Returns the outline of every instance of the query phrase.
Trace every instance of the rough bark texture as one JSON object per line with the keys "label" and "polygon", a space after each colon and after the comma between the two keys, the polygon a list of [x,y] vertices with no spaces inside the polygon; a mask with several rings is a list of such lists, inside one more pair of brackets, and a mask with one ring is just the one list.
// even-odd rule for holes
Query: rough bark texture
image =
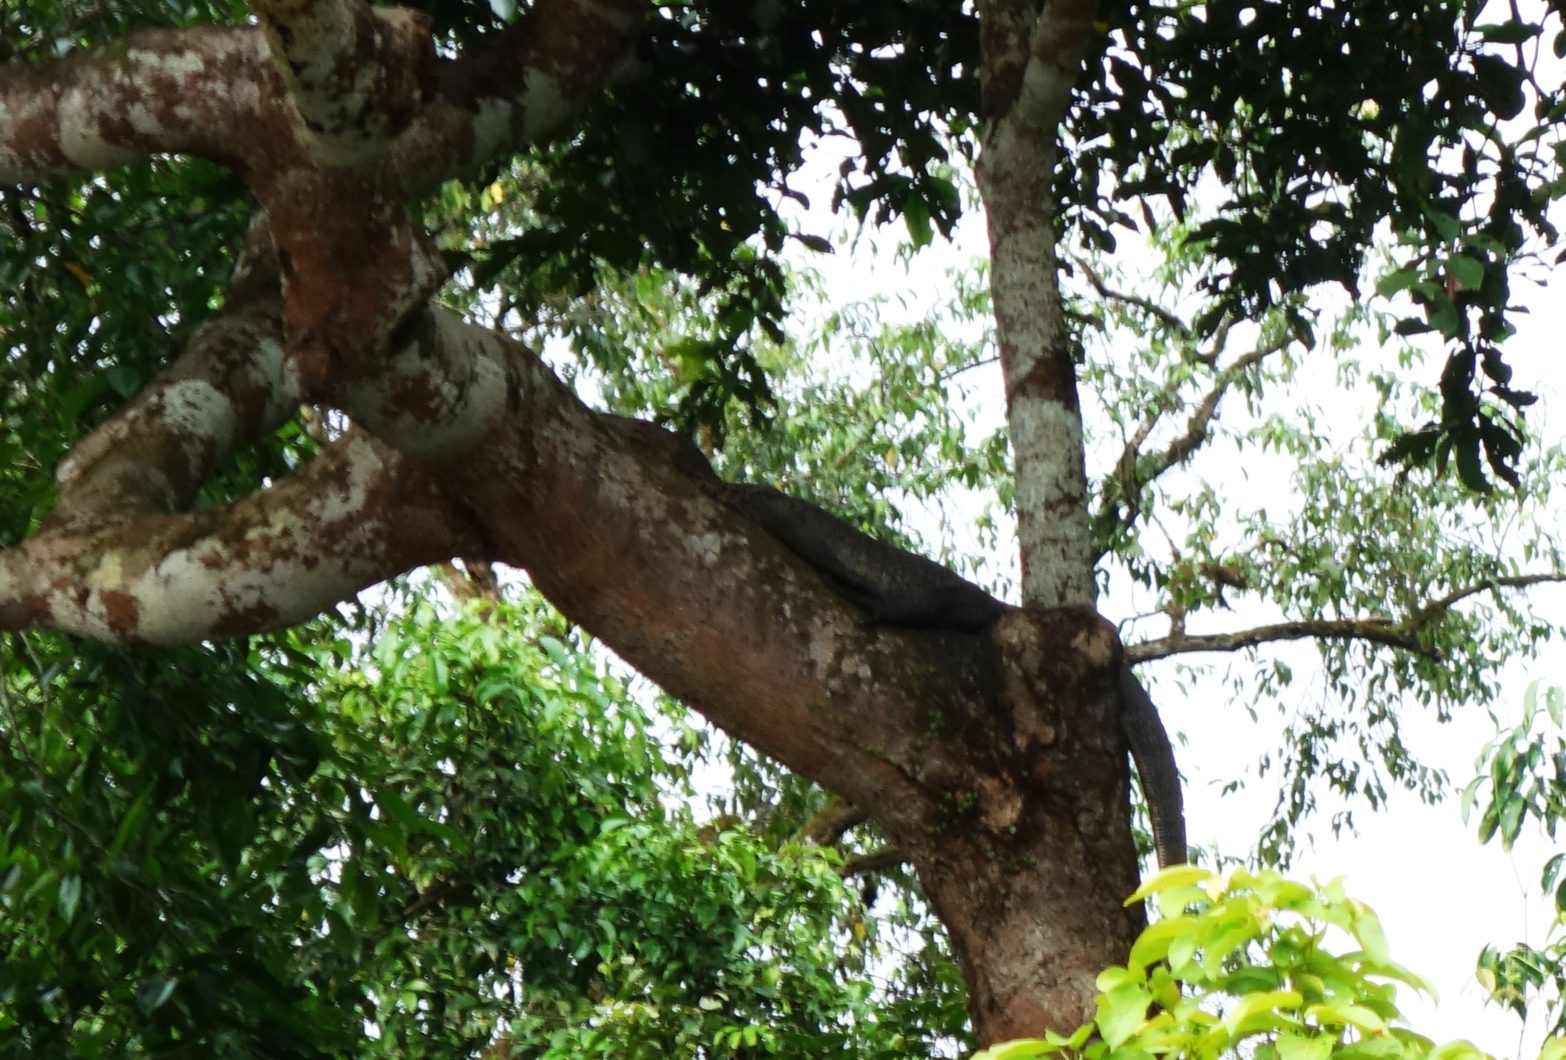
{"label": "rough bark texture", "polygon": [[[243,176],[264,206],[224,304],[176,363],[116,417],[85,438],[59,470],[60,509],[36,535],[0,552],[0,629],[46,627],[124,643],[169,642],[258,631],[302,620],[374,581],[451,556],[521,565],[558,608],[721,727],[869,811],[911,858],[965,965],[979,1037],[986,1041],[1071,1027],[1090,1014],[1094,973],[1124,955],[1140,914],[1119,904],[1137,881],[1127,802],[1128,770],[1115,713],[1122,662],[1114,631],[1094,614],[1074,384],[1062,348],[1042,176],[1054,117],[1036,115],[985,148],[1002,352],[1007,361],[1028,569],[1027,605],[972,631],[870,625],[841,580],[827,580],[805,552],[749,519],[666,451],[641,445],[578,401],[528,349],[457,320],[430,301],[445,278],[404,202],[447,176],[558,130],[631,66],[642,7],[636,0],[537,0],[525,21],[478,57],[437,59],[420,20],[351,0],[255,1],[262,28],[148,33],[124,47],[29,71],[0,71],[0,180],[18,182],[112,167],[170,151],[211,157]],[[225,509],[194,515],[189,504],[222,456],[271,430],[304,397],[347,411],[356,425],[298,473]],[[1002,11],[987,96],[1039,99],[1035,63],[1047,50],[1066,79],[1076,15],[1056,4],[1064,44]],[[1012,54],[1017,23],[1034,51]]]}
{"label": "rough bark texture", "polygon": [[1091,605],[1096,596],[1080,408],[1059,279],[1050,178],[1058,162],[1058,128],[1079,68],[1096,5],[1089,0],[1050,3],[1041,14],[1029,0],[989,0],[980,4],[984,47],[981,75],[986,133],[976,175],[986,211],[991,250],[991,283],[998,345],[1006,387],[1008,423],[1015,462],[1023,603],[1031,607]]}
{"label": "rough bark texture", "polygon": [[[822,575],[838,593],[853,601],[873,624],[911,629],[937,629],[979,633],[998,621],[1012,608],[950,570],[926,558],[876,539],[827,511],[762,484],[721,481],[694,443],[656,425],[621,417],[609,417],[610,426],[632,440],[660,452],[710,496],[760,526]],[[1116,683],[1117,719],[1138,770],[1148,806],[1159,864],[1164,868],[1187,861],[1181,785],[1173,748],[1154,703],[1128,666],[1123,666]]]}

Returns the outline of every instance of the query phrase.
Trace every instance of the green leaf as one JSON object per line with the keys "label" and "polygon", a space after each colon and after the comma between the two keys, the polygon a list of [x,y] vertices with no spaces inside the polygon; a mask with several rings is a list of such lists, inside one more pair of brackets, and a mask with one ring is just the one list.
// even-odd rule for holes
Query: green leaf
{"label": "green leaf", "polygon": [[1376,286],[1377,293],[1383,297],[1389,297],[1410,287],[1421,277],[1418,269],[1411,267],[1402,267],[1382,275],[1378,280]]}
{"label": "green leaf", "polygon": [[1430,326],[1444,337],[1449,339],[1457,337],[1463,321],[1454,302],[1442,294],[1427,307],[1427,315]]}
{"label": "green leaf", "polygon": [[1273,1030],[1292,1025],[1294,1021],[1293,1015],[1279,1011],[1297,1009],[1305,1000],[1297,990],[1270,990],[1241,996],[1234,1007],[1227,1012],[1221,1022],[1225,1029],[1237,1039],[1264,1030]]}
{"label": "green leaf", "polygon": [[1375,1012],[1365,1006],[1342,1002],[1327,1002],[1308,1006],[1305,1011],[1305,1015],[1312,1020],[1331,1026],[1349,1026],[1364,1032],[1381,1032],[1387,1029],[1386,1021]]}
{"label": "green leaf", "polygon": [[1477,290],[1482,287],[1485,275],[1485,266],[1481,261],[1464,255],[1453,255],[1446,260],[1446,268],[1462,290]]}
{"label": "green leaf", "polygon": [[[1141,968],[1165,959],[1169,955],[1171,943],[1176,940],[1193,938],[1196,922],[1187,916],[1175,916],[1156,921],[1140,934],[1133,944],[1129,959],[1131,966]],[[1109,985],[1100,979],[1100,989]]]}
{"label": "green leaf", "polygon": [[903,201],[902,215],[914,248],[921,248],[928,245],[934,236],[929,209],[923,199],[912,193]]}
{"label": "green leaf", "polygon": [[1142,983],[1128,982],[1098,995],[1096,1023],[1105,1041],[1114,1049],[1126,1042],[1145,1022],[1148,1008],[1153,999]]}
{"label": "green leaf", "polygon": [[74,919],[82,896],[82,880],[79,874],[71,874],[61,877],[56,895],[56,905],[60,918],[68,924]]}
{"label": "green leaf", "polygon": [[133,836],[139,832],[146,819],[155,789],[151,785],[141,791],[126,810],[116,827],[113,838],[106,853],[112,857],[124,851]]}
{"label": "green leaf", "polygon": [[135,992],[135,1003],[143,1014],[150,1015],[164,1005],[173,994],[177,982],[169,976],[155,976],[141,982]]}
{"label": "green leaf", "polygon": [[1542,25],[1515,19],[1501,23],[1483,24],[1476,27],[1476,31],[1483,40],[1493,44],[1510,45],[1522,44],[1534,39],[1542,32]]}
{"label": "green leaf", "polygon": [[973,1054],[972,1060],[1033,1060],[1050,1055],[1054,1050],[1048,1041],[1041,1039],[1021,1039],[996,1045]]}
{"label": "green leaf", "polygon": [[1279,1033],[1275,1044],[1279,1060],[1329,1060],[1338,1042],[1337,1035],[1313,1034],[1291,1031],[1284,1031]]}
{"label": "green leaf", "polygon": [[1385,964],[1391,961],[1390,949],[1380,922],[1373,912],[1362,907],[1353,918],[1352,923],[1353,934],[1363,947],[1368,957],[1377,964]]}

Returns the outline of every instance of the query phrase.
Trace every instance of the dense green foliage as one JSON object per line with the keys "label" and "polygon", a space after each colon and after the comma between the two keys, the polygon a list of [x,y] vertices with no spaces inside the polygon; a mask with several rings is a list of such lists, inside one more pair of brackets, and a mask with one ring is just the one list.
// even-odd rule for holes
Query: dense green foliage
{"label": "dense green foliage", "polygon": [[[239,182],[212,165],[189,162],[158,162],[122,170],[88,182],[0,191],[0,328],[5,356],[0,361],[0,474],[7,484],[6,504],[0,510],[0,537],[8,543],[20,539],[53,504],[51,470],[87,427],[108,417],[172,358],[218,299],[249,213]],[[256,451],[235,481],[253,483],[255,474],[278,474],[282,467],[274,450]],[[223,496],[221,485],[209,488],[205,502]]]}
{"label": "dense green foliage", "polygon": [[[594,658],[539,630],[545,616],[487,605],[463,615],[413,605],[399,618],[332,639],[310,629],[265,643],[153,654],[74,648],[46,638],[11,638],[5,660],[0,850],[0,1055],[459,1056],[499,1040],[527,1056],[905,1055],[958,1028],[953,983],[913,995],[918,1007],[876,1014],[868,977],[881,944],[822,850],[766,841],[731,823],[705,827],[665,796],[690,792],[691,758],[668,753],[679,719],[647,712]],[[929,1019],[944,994],[949,1022]]]}

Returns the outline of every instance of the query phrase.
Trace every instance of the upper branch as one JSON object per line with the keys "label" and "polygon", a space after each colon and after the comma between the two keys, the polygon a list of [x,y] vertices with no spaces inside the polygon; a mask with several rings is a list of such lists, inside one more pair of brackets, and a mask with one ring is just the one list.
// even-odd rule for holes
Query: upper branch
{"label": "upper branch", "polygon": [[1007,399],[1007,419],[1015,466],[1022,601],[1030,609],[1091,604],[1096,595],[1078,380],[1060,287],[1055,208],[1047,191],[1059,162],[1058,127],[1085,52],[1095,8],[1093,0],[1057,0],[1043,7],[1031,0],[980,0],[982,147],[976,172],[988,222],[995,335]]}
{"label": "upper branch", "polygon": [[[1167,472],[1183,464],[1210,439],[1212,425],[1222,400],[1229,390],[1247,371],[1288,346],[1288,336],[1280,336],[1243,354],[1218,373],[1212,385],[1196,405],[1187,421],[1185,431],[1155,455],[1144,456],[1142,449],[1171,404],[1155,401],[1125,446],[1110,477],[1115,488],[1103,490],[1093,519],[1096,541],[1103,542],[1109,539],[1111,529],[1131,527],[1141,512],[1140,495],[1141,489]],[[1099,559],[1104,554],[1100,546]]]}
{"label": "upper branch", "polygon": [[910,856],[906,850],[896,846],[883,846],[867,853],[847,859],[839,869],[839,875],[848,878],[894,868],[909,862]]}
{"label": "upper branch", "polygon": [[268,94],[271,77],[260,35],[251,29],[193,28],[140,32],[110,47],[97,48],[38,66],[15,61],[0,68],[0,183],[36,182],[63,175],[106,170],[161,154],[190,154],[232,164],[245,157],[257,141],[258,102]]}
{"label": "upper branch", "polygon": [[1398,621],[1382,616],[1341,619],[1302,619],[1269,624],[1230,633],[1191,635],[1182,631],[1125,648],[1127,659],[1135,663],[1181,654],[1208,651],[1232,651],[1271,642],[1304,639],[1346,639],[1381,644],[1439,660],[1441,653],[1422,634],[1462,601],[1483,592],[1498,592],[1502,589],[1522,589],[1543,584],[1566,583],[1566,573],[1541,573],[1487,578],[1451,592],[1414,610],[1406,619]]}
{"label": "upper branch", "polygon": [[869,819],[869,814],[857,806],[841,798],[834,798],[801,827],[795,836],[795,840],[821,846],[834,846],[853,828]]}
{"label": "upper branch", "polygon": [[524,18],[500,34],[485,49],[438,66],[432,98],[393,149],[388,166],[405,192],[418,193],[432,188],[442,179],[470,170],[513,149],[548,140],[568,128],[570,119],[635,70],[636,47],[641,38],[647,6],[635,0],[537,0]]}
{"label": "upper branch", "polygon": [[979,9],[983,49],[985,56],[982,105],[985,116],[1018,130],[1045,130],[1051,138],[1063,118],[1092,33],[1097,7],[1096,0],[1057,0],[1045,5],[1015,0],[980,0]]}
{"label": "upper branch", "polygon": [[1492,577],[1454,591],[1429,603],[1415,611],[1408,623],[1416,628],[1431,625],[1463,600],[1484,592],[1498,593],[1502,589],[1520,589],[1545,584],[1566,582],[1566,574],[1551,573]]}
{"label": "upper branch", "polygon": [[1025,68],[1018,104],[1018,117],[1039,128],[1055,129],[1064,117],[1070,98],[1070,90],[1078,77],[1097,16],[1097,0],[1053,0],[1044,7],[1031,43],[1030,59]]}
{"label": "upper branch", "polygon": [[1128,661],[1138,663],[1180,654],[1208,651],[1232,651],[1271,642],[1306,639],[1357,639],[1389,646],[1437,658],[1437,650],[1421,641],[1415,632],[1386,618],[1372,617],[1355,619],[1295,620],[1269,624],[1231,633],[1193,635],[1180,632],[1125,648]]}

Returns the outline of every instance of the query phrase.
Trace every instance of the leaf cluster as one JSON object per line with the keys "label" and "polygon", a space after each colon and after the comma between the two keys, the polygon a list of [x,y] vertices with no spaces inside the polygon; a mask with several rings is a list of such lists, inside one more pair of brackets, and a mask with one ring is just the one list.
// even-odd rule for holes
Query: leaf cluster
{"label": "leaf cluster", "polygon": [[1512,413],[1530,404],[1532,396],[1513,388],[1499,346],[1509,333],[1511,269],[1558,236],[1548,212],[1562,190],[1558,177],[1566,94],[1533,78],[1539,50],[1548,42],[1558,58],[1566,48],[1566,31],[1545,4],[1501,22],[1480,23],[1481,5],[1439,0],[1363,5],[1322,5],[1301,0],[1261,5],[1231,1],[1172,7],[1123,3],[1106,17],[1108,30],[1067,127],[1074,163],[1057,174],[1054,192],[1092,246],[1114,250],[1114,228],[1134,229],[1131,207],[1152,227],[1156,202],[1183,220],[1205,180],[1221,184],[1221,203],[1192,234],[1221,265],[1203,284],[1210,301],[1195,326],[1205,337],[1226,319],[1252,319],[1279,307],[1302,338],[1311,332],[1313,313],[1291,297],[1330,282],[1357,297],[1366,256],[1388,224],[1409,251],[1393,289],[1409,289],[1426,319],[1406,319],[1403,333],[1433,332],[1446,342],[1452,359],[1441,381],[1442,415],[1394,449],[1392,460],[1427,463],[1450,455],[1468,486],[1483,489],[1489,472],[1510,481],[1518,443]]}
{"label": "leaf cluster", "polygon": [[74,48],[112,40],[139,29],[176,25],[242,22],[248,13],[242,0],[95,0],[91,4],[73,0],[9,0],[0,7],[0,63],[12,60],[39,61],[64,55]]}
{"label": "leaf cluster", "polygon": [[295,806],[294,793],[328,753],[302,704],[293,703],[283,671],[306,661],[285,647],[262,653],[241,644],[144,654],[11,634],[0,660],[0,1056],[166,1055],[179,1048],[205,1047],[211,1056],[313,1056],[349,1041],[352,1023],[297,979],[293,922],[278,913],[314,885],[289,865],[297,838],[274,828]]}
{"label": "leaf cluster", "polygon": [[[1553,844],[1566,817],[1566,696],[1560,687],[1542,687],[1536,683],[1526,691],[1521,717],[1515,725],[1507,726],[1483,748],[1476,763],[1478,774],[1464,790],[1462,804],[1465,821],[1476,815],[1481,842],[1499,841],[1509,851],[1530,824],[1543,828]],[[1538,947],[1523,941],[1505,949],[1490,945],[1480,954],[1477,975],[1493,1000],[1526,1019],[1536,1011],[1544,1012],[1553,1034],[1566,1034],[1566,870],[1566,852],[1549,855],[1540,871],[1541,890],[1554,896],[1555,919],[1546,942]]]}
{"label": "leaf cluster", "polygon": [[665,754],[659,723],[538,605],[452,614],[424,603],[372,630],[303,629],[268,641],[161,653],[83,649],[45,637],[9,637],[0,705],[0,1056],[465,1056],[500,1047],[528,1056],[902,1055],[953,1030],[927,1024],[931,1003],[880,1008],[858,904],[827,855],[730,826],[702,827],[672,795],[685,785],[678,757]]}
{"label": "leaf cluster", "polygon": [[[160,161],[82,181],[63,181],[28,189],[0,189],[0,452],[0,487],[7,501],[0,509],[0,543],[18,541],[53,503],[51,470],[83,434],[115,412],[175,356],[220,298],[249,215],[241,185],[224,171],[202,162]],[[287,466],[276,446],[256,448],[206,487],[199,506],[246,493],[261,476],[282,474]]]}
{"label": "leaf cluster", "polygon": [[962,204],[945,170],[952,134],[970,119],[976,96],[971,74],[978,32],[972,13],[944,0],[919,0],[913,3],[835,4],[660,4],[649,23],[648,62],[658,90],[636,82],[596,108],[577,137],[536,156],[546,179],[528,203],[529,221],[521,232],[486,246],[473,275],[482,287],[499,279],[525,310],[556,297],[581,297],[594,289],[603,275],[654,267],[697,279],[703,290],[721,293],[716,329],[693,354],[716,363],[713,396],[695,395],[688,411],[709,422],[735,397],[752,406],[767,398],[765,378],[748,347],[754,334],[782,341],[784,279],[778,256],[793,239],[816,251],[829,248],[819,235],[794,231],[782,207],[787,201],[808,202],[787,180],[802,162],[806,141],[847,137],[858,154],[843,165],[832,196],[863,221],[879,222],[907,214],[920,231],[949,233]]}
{"label": "leaf cluster", "polygon": [[[1466,1041],[1439,1045],[1401,1025],[1395,996],[1398,983],[1429,993],[1428,984],[1392,960],[1379,920],[1369,908],[1346,895],[1339,881],[1311,886],[1268,872],[1237,871],[1224,880],[1202,869],[1181,867],[1160,873],[1128,900],[1151,899],[1161,915],[1134,943],[1128,964],[1100,974],[1097,1017],[1072,1034],[1001,1044],[978,1054],[974,1060],[1021,1060],[1038,1057],[1114,1058],[1255,1056],[1264,1060],[1326,1060],[1332,1058],[1482,1060],[1486,1055]],[[1540,1056],[1562,1056],[1562,1042],[1552,1042]]]}

